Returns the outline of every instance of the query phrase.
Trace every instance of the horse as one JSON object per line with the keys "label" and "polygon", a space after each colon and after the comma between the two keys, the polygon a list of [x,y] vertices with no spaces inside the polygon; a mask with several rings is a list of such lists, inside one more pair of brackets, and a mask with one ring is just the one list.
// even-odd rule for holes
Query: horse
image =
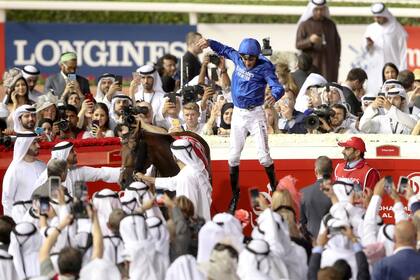
{"label": "horse", "polygon": [[145,173],[152,163],[155,166],[160,177],[171,177],[176,175],[181,171],[172,154],[170,147],[171,143],[177,139],[186,137],[200,144],[203,150],[204,159],[198,155],[202,159],[205,164],[211,180],[210,155],[210,147],[202,137],[195,133],[186,131],[163,134],[151,132],[141,127],[141,123],[139,120],[134,129],[130,129],[127,135],[123,137],[121,151],[122,163],[119,184],[123,189],[130,185],[134,180],[134,174],[137,172]]}

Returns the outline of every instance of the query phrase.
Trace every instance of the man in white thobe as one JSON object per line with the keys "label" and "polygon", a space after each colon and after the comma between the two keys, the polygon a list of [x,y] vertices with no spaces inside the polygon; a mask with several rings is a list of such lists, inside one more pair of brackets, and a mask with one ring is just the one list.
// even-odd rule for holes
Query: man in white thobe
{"label": "man in white thobe", "polygon": [[148,102],[152,106],[154,114],[153,119],[153,123],[155,123],[155,119],[158,118],[163,119],[162,113],[161,113],[164,102],[164,97],[165,93],[162,88],[162,84],[161,79],[156,69],[151,65],[144,65],[136,70],[140,76],[140,84],[138,87],[138,91],[135,93],[133,101],[143,101]]}
{"label": "man in white thobe", "polygon": [[209,175],[205,168],[204,164],[196,154],[191,143],[185,139],[181,139],[174,141],[171,145],[171,150],[174,156],[178,161],[181,170],[175,177],[157,178],[147,176],[141,173],[136,173],[136,178],[147,183],[154,184],[157,189],[167,189],[171,191],[176,191],[176,195],[179,196],[183,195],[190,199],[194,205],[195,214],[203,218],[207,221],[211,219],[210,210],[212,189],[209,179]]}
{"label": "man in white thobe", "polygon": [[401,24],[397,20],[388,10],[383,3],[376,3],[371,6],[371,9],[375,22],[368,26],[364,35],[364,46],[367,51],[366,58],[366,63],[367,67],[366,71],[368,76],[368,85],[367,94],[377,94],[382,84],[382,69],[385,63],[391,62],[395,64],[399,70],[403,70],[407,68],[406,53],[407,55],[407,33]]}
{"label": "man in white thobe", "polygon": [[18,223],[22,217],[19,215],[12,215],[12,209],[13,205],[23,204],[31,199],[31,195],[37,186],[34,183],[43,171],[46,170],[46,164],[38,159],[39,151],[40,147],[38,141],[37,134],[30,132],[16,134],[17,138],[14,146],[13,159],[5,174],[3,179],[2,198],[3,211],[4,215],[12,216],[12,218]]}
{"label": "man in white thobe", "polygon": [[[64,160],[67,161],[68,169],[66,180],[63,184],[68,190],[70,194],[72,194],[74,185],[78,182],[93,182],[101,180],[108,183],[117,183],[119,178],[120,172],[120,168],[106,167],[97,168],[85,166],[77,167],[77,155],[74,149],[73,144],[69,142],[64,141],[55,145],[52,150],[51,154],[51,158]],[[45,170],[35,184],[36,188],[41,185],[47,181],[47,171]]]}

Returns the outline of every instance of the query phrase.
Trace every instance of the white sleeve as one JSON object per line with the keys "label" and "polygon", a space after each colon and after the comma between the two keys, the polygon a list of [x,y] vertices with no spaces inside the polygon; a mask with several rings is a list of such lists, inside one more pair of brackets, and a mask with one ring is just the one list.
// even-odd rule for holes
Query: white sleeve
{"label": "white sleeve", "polygon": [[84,166],[86,167],[81,167],[77,168],[78,175],[80,176],[79,180],[86,182],[93,182],[102,180],[103,181],[109,183],[117,183],[119,179],[120,172],[120,168],[118,167],[104,167],[98,168],[90,167]]}
{"label": "white sleeve", "polygon": [[2,194],[2,199],[3,211],[4,215],[12,216],[12,209],[16,192],[17,185],[16,178],[15,174],[14,173],[15,168],[11,167],[13,168],[7,170],[3,179]]}
{"label": "white sleeve", "polygon": [[160,177],[155,179],[155,184],[156,188],[161,189],[167,189],[171,191],[175,191],[177,186],[177,176],[173,176],[175,177]]}
{"label": "white sleeve", "polygon": [[361,239],[363,246],[378,242],[377,241],[377,233],[379,229],[376,222],[376,218],[379,213],[379,209],[382,202],[382,198],[378,195],[373,195],[371,199],[365,214],[363,222],[363,234],[361,238]]}
{"label": "white sleeve", "polygon": [[398,122],[406,126],[411,129],[413,129],[417,122],[416,121],[410,114],[402,112],[402,111],[398,109],[394,106],[391,106],[390,111],[389,109],[386,115],[387,116],[393,120],[393,121]]}
{"label": "white sleeve", "polygon": [[380,121],[379,119],[375,119],[375,116],[379,115],[379,113],[377,109],[373,109],[372,106],[368,106],[364,112],[363,116],[361,117],[359,127],[362,132],[369,133],[378,133],[380,129]]}
{"label": "white sleeve", "polygon": [[404,209],[404,205],[400,202],[396,202],[393,207],[394,216],[395,220],[395,224],[396,224],[401,221],[408,220],[408,215],[405,211]]}

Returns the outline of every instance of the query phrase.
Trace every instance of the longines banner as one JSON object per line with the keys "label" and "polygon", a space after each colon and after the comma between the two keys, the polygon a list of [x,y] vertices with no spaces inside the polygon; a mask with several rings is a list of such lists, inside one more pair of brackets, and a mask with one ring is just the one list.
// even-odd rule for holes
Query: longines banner
{"label": "longines banner", "polygon": [[68,51],[76,52],[78,56],[79,73],[83,75],[92,75],[97,76],[105,72],[118,73],[128,77],[138,67],[150,61],[154,62],[167,52],[179,57],[186,51],[185,37],[188,32],[197,30],[195,26],[181,25],[143,25],[121,24],[39,24],[13,23],[7,22],[5,26],[6,58],[6,67],[22,67],[28,64],[36,65],[44,75],[58,72],[58,64],[61,53]]}
{"label": "longines banner", "polygon": [[[41,24],[5,22],[5,44],[2,43],[3,24],[0,24],[0,73],[6,68],[15,66],[22,67],[27,64],[33,64],[39,67],[42,73],[47,75],[58,71],[58,62],[61,53],[65,51],[74,51],[78,54],[79,74],[96,76],[106,72],[118,73],[127,76],[137,67],[149,62],[156,62],[156,59],[166,53],[171,53],[179,57],[186,51],[185,38],[187,32],[196,30],[202,33],[205,37],[214,39],[236,48],[244,37],[253,37],[259,40],[266,37],[270,37],[273,50],[296,52],[295,45],[296,24],[200,24],[196,26],[182,25],[143,25],[121,24]],[[366,25],[338,25],[338,29],[342,42],[342,47],[339,76],[340,81],[344,79],[351,68],[356,66],[363,67],[363,51],[361,47]],[[407,61],[409,69],[420,68],[420,27],[406,27],[409,37],[408,44]]]}

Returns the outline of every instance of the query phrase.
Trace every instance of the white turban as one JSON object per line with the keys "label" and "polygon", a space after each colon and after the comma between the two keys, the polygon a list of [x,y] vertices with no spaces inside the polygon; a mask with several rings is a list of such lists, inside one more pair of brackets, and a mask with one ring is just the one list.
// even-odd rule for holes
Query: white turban
{"label": "white turban", "polygon": [[197,266],[197,262],[195,258],[191,255],[182,255],[175,260],[168,269],[165,280],[177,280],[181,279],[186,280],[204,280],[206,279],[202,273],[198,270]]}
{"label": "white turban", "polygon": [[318,74],[312,73],[306,78],[306,79],[304,83],[299,91],[296,101],[295,105],[295,109],[298,111],[303,112],[308,109],[308,102],[306,93],[307,89],[313,86],[322,86],[326,84],[327,84],[327,80],[322,76]]}
{"label": "white turban", "polygon": [[213,222],[222,227],[225,233],[225,239],[228,239],[232,245],[239,253],[242,251],[243,247],[243,243],[244,237],[241,224],[239,220],[234,216],[228,213],[218,213],[212,218]]}
{"label": "white turban", "polygon": [[171,150],[173,154],[175,157],[186,165],[188,165],[194,168],[195,170],[203,172],[203,171],[208,175],[207,171],[206,171],[204,163],[202,161],[197,155],[194,150],[192,145],[188,140],[184,139],[178,139],[171,144]]}
{"label": "white turban", "polygon": [[35,66],[31,65],[27,65],[23,67],[22,74],[25,79],[26,79],[30,77],[38,77],[40,73],[40,72]]}
{"label": "white turban", "polygon": [[[164,92],[162,86],[162,82],[159,74],[158,73],[158,72],[154,66],[149,64],[147,64],[140,67],[135,71],[139,73],[140,73],[141,76],[151,77],[154,79],[153,90],[153,91],[158,92]],[[143,86],[141,85],[139,85],[138,90],[138,92],[143,92]]]}
{"label": "white turban", "polygon": [[73,143],[67,142],[68,141],[64,141],[57,144],[52,148],[51,155],[51,159],[57,159],[67,161],[67,159],[70,153],[74,146]]}
{"label": "white turban", "polygon": [[89,280],[93,279],[110,280],[121,279],[121,275],[117,266],[111,262],[105,259],[100,259],[98,258],[91,261],[85,266],[81,269],[80,274],[80,280]]}
{"label": "white turban", "polygon": [[330,14],[329,9],[327,5],[327,1],[325,0],[309,0],[309,2],[307,6],[305,11],[299,19],[298,21],[298,25],[303,22],[309,19],[313,16],[313,12],[314,8],[321,6],[325,6],[326,8],[325,16],[328,18],[330,18]]}
{"label": "white turban", "polygon": [[11,234],[11,241],[8,250],[9,254],[13,256],[13,260],[19,279],[29,278],[35,276],[39,276],[40,272],[40,264],[38,258],[39,251],[42,244],[42,238],[35,225],[31,223],[27,222],[21,222],[15,226]]}
{"label": "white turban", "polygon": [[113,84],[115,81],[115,75],[108,73],[106,73],[100,76],[98,81],[97,88],[96,92],[95,99],[97,102],[102,102],[103,99],[105,95],[104,94],[101,90],[101,85],[102,81],[107,80],[111,80]]}
{"label": "white turban", "polygon": [[16,134],[17,137],[14,146],[13,155],[13,159],[11,165],[16,164],[23,160],[33,142],[38,136],[38,135],[32,132],[24,132]]}
{"label": "white turban", "polygon": [[24,131],[26,130],[23,127],[19,118],[24,114],[27,113],[36,114],[36,109],[32,105],[28,105],[26,104],[17,108],[13,113],[13,119],[14,131],[18,133]]}
{"label": "white turban", "polygon": [[[144,216],[139,214],[130,214],[123,218],[120,223],[120,234],[123,240],[126,245],[136,243],[140,241],[146,240],[148,236],[147,228]],[[130,246],[126,246],[126,250],[127,248]]]}
{"label": "white turban", "polygon": [[106,235],[112,234],[108,228],[107,224],[109,216],[114,209],[121,208],[121,204],[119,200],[119,197],[117,193],[109,189],[105,188],[94,194],[92,199],[93,205],[97,210],[99,222],[101,227],[102,232]]}
{"label": "white turban", "polygon": [[270,249],[269,244],[265,241],[261,239],[253,239],[245,248],[239,255],[239,259],[237,272],[238,276],[242,279],[246,278],[248,274],[253,273],[257,271],[267,276],[270,275],[270,271],[273,266],[270,254]]}

